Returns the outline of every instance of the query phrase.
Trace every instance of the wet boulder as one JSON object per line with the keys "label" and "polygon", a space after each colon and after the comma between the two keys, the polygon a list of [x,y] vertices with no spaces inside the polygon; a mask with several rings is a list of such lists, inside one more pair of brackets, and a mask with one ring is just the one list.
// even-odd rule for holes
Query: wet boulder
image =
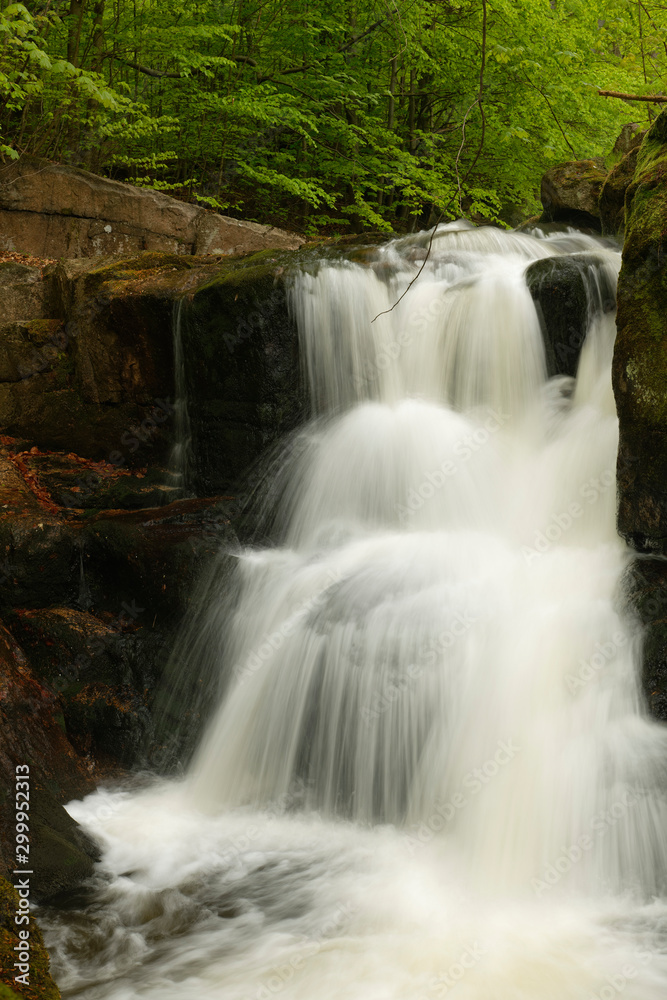
{"label": "wet boulder", "polygon": [[97,849],[64,810],[62,803],[93,788],[93,777],[85,762],[76,754],[65,735],[58,695],[35,674],[24,652],[7,629],[0,625],[0,845],[6,875],[12,870],[16,851],[14,836],[16,824],[15,810],[16,768],[28,766],[30,781],[30,832],[31,890],[35,901],[44,901],[61,890],[78,884],[92,874]]}
{"label": "wet boulder", "polygon": [[160,508],[128,512],[107,510],[87,519],[82,539],[84,572],[91,603],[96,609],[117,613],[130,606],[140,609],[141,622],[173,626],[190,608],[195,583],[207,562],[223,548],[233,550],[236,546],[236,537],[230,522],[229,500],[224,498],[181,500]]}
{"label": "wet boulder", "polygon": [[150,729],[146,678],[150,671],[147,664],[140,667],[136,649],[139,626],[131,612],[121,608],[116,616],[109,614],[94,615],[87,611],[69,607],[53,607],[42,609],[18,609],[6,617],[13,634],[20,643],[35,675],[58,696],[64,731],[70,743],[81,757],[91,756],[98,762],[129,766],[134,763]]}
{"label": "wet boulder", "polygon": [[625,597],[629,607],[643,630],[642,686],[650,713],[662,721],[667,721],[667,571],[663,562],[655,559],[635,560],[629,568],[623,581]]}
{"label": "wet boulder", "polygon": [[309,257],[307,251],[269,251],[233,259],[149,253],[122,259],[63,261],[54,268],[51,316],[37,321],[8,324],[0,329],[0,431],[28,447],[70,453],[125,469],[167,467],[176,435],[174,339],[177,325],[181,324],[188,399],[197,462],[195,490],[212,495],[229,490],[266,447],[302,419],[304,403],[295,326],[288,313],[286,282],[290,265]]}
{"label": "wet boulder", "polygon": [[570,256],[542,258],[529,265],[526,271],[526,281],[536,306],[544,340],[548,377],[559,375],[575,376],[581,350],[591,318],[596,310],[609,311],[615,309],[615,289],[608,282],[599,260],[594,254],[584,253]]}
{"label": "wet boulder", "polygon": [[189,414],[192,423],[196,491],[208,495],[236,490],[243,473],[273,442],[303,421],[308,406],[302,378],[296,325],[289,311],[287,296],[288,268],[300,257],[266,251],[226,267],[184,300],[182,327]]}

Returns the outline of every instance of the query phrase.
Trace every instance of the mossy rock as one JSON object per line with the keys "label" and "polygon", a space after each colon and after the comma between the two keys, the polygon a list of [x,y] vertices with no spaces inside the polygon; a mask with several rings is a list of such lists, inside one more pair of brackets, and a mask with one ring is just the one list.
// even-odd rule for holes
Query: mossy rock
{"label": "mossy rock", "polygon": [[667,112],[662,111],[639,147],[635,174],[626,196],[626,238],[618,287],[617,337],[613,365],[613,380],[620,426],[619,469],[619,530],[624,537],[642,551],[667,552],[667,273],[665,267],[667,248]]}
{"label": "mossy rock", "polygon": [[614,235],[623,233],[625,229],[625,202],[628,189],[633,180],[636,168],[639,150],[639,145],[635,145],[612,169],[608,175],[601,189],[599,200],[599,210],[603,235]]}
{"label": "mossy rock", "polygon": [[582,160],[567,162],[553,167],[545,173],[542,179],[540,196],[543,207],[542,222],[566,222],[577,226],[590,227],[599,231],[601,227],[598,204],[600,193],[608,172],[600,160]]}
{"label": "mossy rock", "polygon": [[0,982],[0,1000],[21,1000],[20,995],[13,990],[7,986]]}
{"label": "mossy rock", "polygon": [[642,685],[647,705],[652,715],[662,721],[667,721],[667,569],[661,560],[641,559],[632,563],[626,572],[623,581],[623,589],[626,602],[643,630]]}
{"label": "mossy rock", "polygon": [[60,993],[50,974],[49,967],[49,959],[38,924],[32,916],[26,928],[29,932],[30,952],[29,987],[15,982],[14,975],[15,948],[19,942],[15,920],[15,914],[19,905],[19,898],[14,887],[4,879],[0,878],[0,1000],[13,1000],[18,997],[28,1000],[60,1000]]}
{"label": "mossy rock", "polygon": [[[630,545],[641,552],[667,556],[667,268],[667,111],[662,111],[651,127],[638,150],[636,169],[626,195],[626,236],[618,288],[617,334],[612,371],[620,431],[617,477],[618,489],[618,529]],[[644,691],[652,714],[667,720],[667,576],[662,558],[656,560],[644,559],[633,568],[627,593],[629,604],[645,629],[643,660]]]}

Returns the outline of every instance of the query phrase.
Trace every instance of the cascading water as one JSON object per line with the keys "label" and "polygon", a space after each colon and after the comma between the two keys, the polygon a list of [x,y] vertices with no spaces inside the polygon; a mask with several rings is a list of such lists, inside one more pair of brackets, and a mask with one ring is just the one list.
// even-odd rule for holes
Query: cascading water
{"label": "cascading water", "polygon": [[390,243],[360,263],[337,262],[292,277],[291,296],[317,416],[288,452],[276,485],[278,547],[241,553],[235,585],[240,596],[219,633],[227,689],[185,778],[132,793],[100,792],[69,809],[104,844],[103,882],[84,911],[48,920],[48,938],[63,996],[100,1000],[263,1000],[276,995],[297,1000],[431,1000],[455,989],[462,1000],[659,1000],[667,990],[667,841],[667,733],[644,716],[637,680],[638,633],[619,605],[619,582],[630,559],[614,528],[617,427],[610,378],[615,316],[593,311],[576,378],[546,379],[543,340],[523,274],[530,260],[594,249],[604,281],[614,282],[621,256],[586,236],[543,237],[458,227],[439,229],[422,276],[400,299],[424,258],[428,234]]}
{"label": "cascading water", "polygon": [[183,321],[184,297],[174,303],[172,323],[175,383],[174,422],[174,442],[169,460],[169,473],[174,486],[178,487],[186,495],[191,487],[192,471],[192,455],[191,424],[189,415],[182,331]]}

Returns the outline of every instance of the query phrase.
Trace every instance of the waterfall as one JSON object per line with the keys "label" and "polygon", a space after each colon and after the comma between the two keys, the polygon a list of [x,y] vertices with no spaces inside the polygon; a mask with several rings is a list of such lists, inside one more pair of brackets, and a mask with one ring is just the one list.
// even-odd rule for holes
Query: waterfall
{"label": "waterfall", "polygon": [[[99,792],[69,810],[103,844],[105,880],[84,916],[50,921],[49,938],[64,997],[262,1000],[278,995],[293,1000],[432,1000],[454,990],[464,1000],[657,1000],[667,991],[667,797],[667,731],[645,714],[638,673],[642,635],[623,607],[621,581],[631,557],[615,531],[615,468],[618,432],[610,375],[616,321],[600,290],[615,284],[621,255],[591,237],[500,232],[457,225],[418,235],[290,277],[290,293],[314,415],[292,446],[270,488],[276,545],[241,552],[228,608],[211,607],[206,632],[208,662],[219,662],[222,695],[185,778],[135,792]],[[576,377],[548,378],[539,320],[523,276],[532,260],[594,252],[599,266],[589,270],[589,320]]]}
{"label": "waterfall", "polygon": [[184,297],[174,302],[172,325],[173,333],[174,375],[175,385],[174,422],[174,442],[169,460],[169,473],[173,484],[181,490],[184,495],[188,495],[192,485],[192,453],[191,426],[188,408],[187,387],[182,334],[183,322]]}

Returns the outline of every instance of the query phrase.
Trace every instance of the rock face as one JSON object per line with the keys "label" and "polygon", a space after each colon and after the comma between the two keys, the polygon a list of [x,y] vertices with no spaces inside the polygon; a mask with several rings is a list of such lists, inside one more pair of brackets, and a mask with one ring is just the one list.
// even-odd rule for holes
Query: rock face
{"label": "rock face", "polygon": [[646,133],[638,123],[626,123],[622,128],[620,133],[613,147],[612,154],[621,158],[633,149],[640,145]]}
{"label": "rock face", "polygon": [[[63,809],[62,803],[91,791],[98,782],[150,757],[159,759],[160,742],[173,735],[163,729],[156,738],[154,704],[181,621],[191,611],[198,581],[210,559],[234,564],[235,535],[230,525],[228,501],[183,500],[156,509],[99,512],[88,518],[82,512],[46,507],[39,488],[29,486],[7,459],[2,459],[0,471],[0,551],[1,555],[0,608],[4,625],[0,625],[0,877],[12,870],[15,766],[29,762],[31,786],[31,888],[34,901],[43,902],[91,877],[97,851]],[[184,716],[193,700],[184,687],[177,711]]]}
{"label": "rock face", "polygon": [[602,163],[596,160],[583,160],[569,162],[553,167],[543,175],[541,186],[541,200],[543,207],[542,222],[568,222],[574,225],[593,228],[599,231],[601,227],[598,205],[599,196],[606,177],[606,171]]}
{"label": "rock face", "polygon": [[619,531],[640,550],[667,553],[667,452],[665,432],[667,427],[667,286],[665,280],[663,258],[667,244],[667,115],[663,112],[652,126],[639,152],[634,180],[628,192],[628,212],[626,236],[618,292],[618,331],[613,368],[614,386],[620,422],[619,479]]}
{"label": "rock face", "polygon": [[[299,421],[305,403],[301,385],[296,330],[288,315],[286,292],[289,268],[299,257],[298,253],[266,251],[233,260],[147,253],[128,259],[67,261],[44,269],[37,280],[46,287],[38,301],[46,303],[48,317],[16,317],[0,329],[0,432],[39,449],[70,452],[123,469],[167,465],[176,430],[174,351],[174,324],[181,318],[186,381],[190,387],[190,417],[198,462],[196,492],[212,495],[235,490],[240,473],[251,464],[265,447]],[[102,499],[78,506],[105,506]],[[15,273],[10,271],[9,293],[14,288]]]}
{"label": "rock face", "polygon": [[113,254],[134,254],[146,250],[195,255],[248,253],[270,247],[295,249],[305,241],[298,235],[270,227],[228,218],[194,205],[183,203],[158,192],[103,178],[85,171],[27,157],[0,169],[0,248],[43,257],[86,257]]}
{"label": "rock face", "polygon": [[95,846],[81,833],[60,803],[92,789],[93,784],[84,761],[73,751],[59,722],[56,693],[36,675],[22,650],[8,631],[0,627],[0,837],[4,874],[8,874],[14,866],[15,800],[16,766],[29,764],[30,788],[30,827],[31,895],[37,901],[47,899],[68,886],[91,875],[97,854]]}
{"label": "rock face", "polygon": [[599,199],[599,209],[602,231],[603,235],[614,235],[625,231],[625,208],[626,194],[632,182],[636,168],[639,149],[639,142],[623,156],[623,157],[611,170],[602,187]]}
{"label": "rock face", "polygon": [[594,254],[583,253],[576,256],[547,258],[536,261],[526,269],[526,281],[535,303],[543,333],[548,373],[549,377],[557,375],[575,376],[581,350],[592,314],[598,311],[612,311],[615,307],[615,290],[605,279],[604,269]]}
{"label": "rock face", "polygon": [[291,256],[266,251],[222,270],[185,300],[182,331],[188,393],[188,409],[192,423],[196,490],[207,495],[235,490],[251,457],[258,458],[270,444],[303,420],[307,406],[306,393],[302,384],[296,327],[288,312],[286,285]]}
{"label": "rock face", "polygon": [[48,315],[53,305],[49,300],[51,285],[43,280],[42,268],[11,261],[0,262],[0,285],[3,293],[0,297],[0,326],[17,321],[23,321]]}
{"label": "rock face", "polygon": [[[638,151],[636,171],[627,193],[626,238],[618,289],[618,327],[613,366],[613,380],[620,425],[618,468],[618,525],[620,533],[640,552],[667,555],[667,285],[664,262],[667,251],[667,112],[660,113]],[[667,576],[662,561],[641,560],[629,591],[640,619],[647,628],[645,647],[645,683],[651,707],[662,718],[667,718]]]}

